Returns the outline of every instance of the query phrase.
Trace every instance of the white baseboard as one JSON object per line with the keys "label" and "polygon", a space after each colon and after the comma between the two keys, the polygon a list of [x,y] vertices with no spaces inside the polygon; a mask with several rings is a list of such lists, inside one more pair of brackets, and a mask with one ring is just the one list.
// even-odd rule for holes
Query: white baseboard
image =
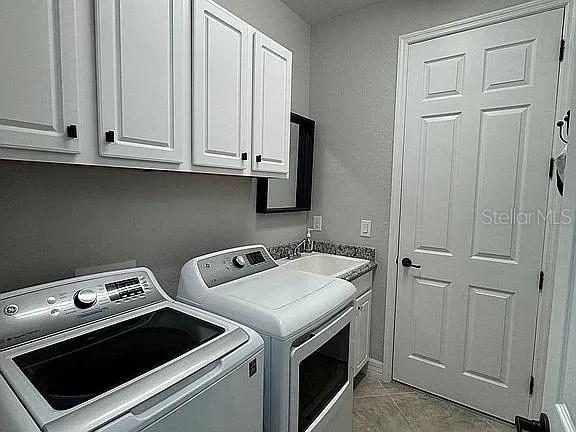
{"label": "white baseboard", "polygon": [[383,374],[383,363],[380,361],[370,358],[369,357],[368,362],[366,368],[366,374],[378,378],[382,378]]}

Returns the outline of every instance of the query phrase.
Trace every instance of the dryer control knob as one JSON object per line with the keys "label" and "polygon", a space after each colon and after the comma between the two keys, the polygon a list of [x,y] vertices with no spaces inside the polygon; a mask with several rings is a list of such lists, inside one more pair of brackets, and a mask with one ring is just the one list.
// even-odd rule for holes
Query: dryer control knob
{"label": "dryer control knob", "polygon": [[242,268],[246,265],[246,261],[244,257],[242,256],[235,256],[232,261],[234,265],[238,268]]}
{"label": "dryer control knob", "polygon": [[77,307],[81,309],[85,309],[89,308],[95,304],[97,299],[97,294],[94,290],[90,289],[83,289],[79,291],[74,295],[74,303]]}

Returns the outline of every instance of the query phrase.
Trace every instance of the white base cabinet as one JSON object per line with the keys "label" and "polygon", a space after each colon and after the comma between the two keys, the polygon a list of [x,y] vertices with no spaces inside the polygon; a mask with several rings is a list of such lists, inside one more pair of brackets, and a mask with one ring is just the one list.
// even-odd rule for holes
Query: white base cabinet
{"label": "white base cabinet", "polygon": [[262,177],[289,178],[289,132],[291,103],[292,53],[211,0],[96,0],[92,2],[73,0],[5,0],[0,3],[0,28],[8,37],[0,39],[0,95],[0,159],[33,161]]}
{"label": "white base cabinet", "polygon": [[352,281],[357,289],[357,296],[355,300],[355,308],[356,312],[355,319],[355,331],[353,343],[354,355],[354,377],[366,366],[369,359],[370,349],[370,332],[371,318],[372,296],[373,273],[370,272]]}
{"label": "white base cabinet", "polygon": [[370,335],[371,305],[372,307],[372,291],[370,290],[356,300],[356,334],[355,357],[355,375],[367,364],[369,357]]}

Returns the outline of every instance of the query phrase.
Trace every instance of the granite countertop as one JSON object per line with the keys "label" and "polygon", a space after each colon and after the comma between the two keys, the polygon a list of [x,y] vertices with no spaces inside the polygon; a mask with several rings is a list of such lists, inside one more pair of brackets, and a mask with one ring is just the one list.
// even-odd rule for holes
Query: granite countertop
{"label": "granite countertop", "polygon": [[[362,265],[338,277],[345,280],[350,281],[354,280],[363,275],[377,268],[377,264],[375,261],[375,248],[360,246],[354,246],[343,244],[339,244],[323,241],[314,241],[314,246],[313,251],[316,252],[368,260],[369,262]],[[277,260],[288,257],[290,251],[292,251],[299,242],[292,242],[287,244],[272,246],[268,249],[273,258]]]}
{"label": "granite countertop", "polygon": [[377,268],[377,263],[373,261],[369,262],[361,265],[361,266],[354,269],[342,275],[338,276],[338,278],[343,279],[348,281],[352,281],[367,273],[371,272]]}

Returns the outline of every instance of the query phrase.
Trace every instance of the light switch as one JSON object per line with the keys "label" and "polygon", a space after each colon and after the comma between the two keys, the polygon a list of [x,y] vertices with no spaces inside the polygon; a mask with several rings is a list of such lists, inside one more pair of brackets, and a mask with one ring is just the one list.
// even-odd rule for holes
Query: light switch
{"label": "light switch", "polygon": [[372,220],[361,220],[361,224],[360,235],[362,237],[371,237]]}
{"label": "light switch", "polygon": [[322,216],[313,216],[313,229],[316,231],[322,231]]}

